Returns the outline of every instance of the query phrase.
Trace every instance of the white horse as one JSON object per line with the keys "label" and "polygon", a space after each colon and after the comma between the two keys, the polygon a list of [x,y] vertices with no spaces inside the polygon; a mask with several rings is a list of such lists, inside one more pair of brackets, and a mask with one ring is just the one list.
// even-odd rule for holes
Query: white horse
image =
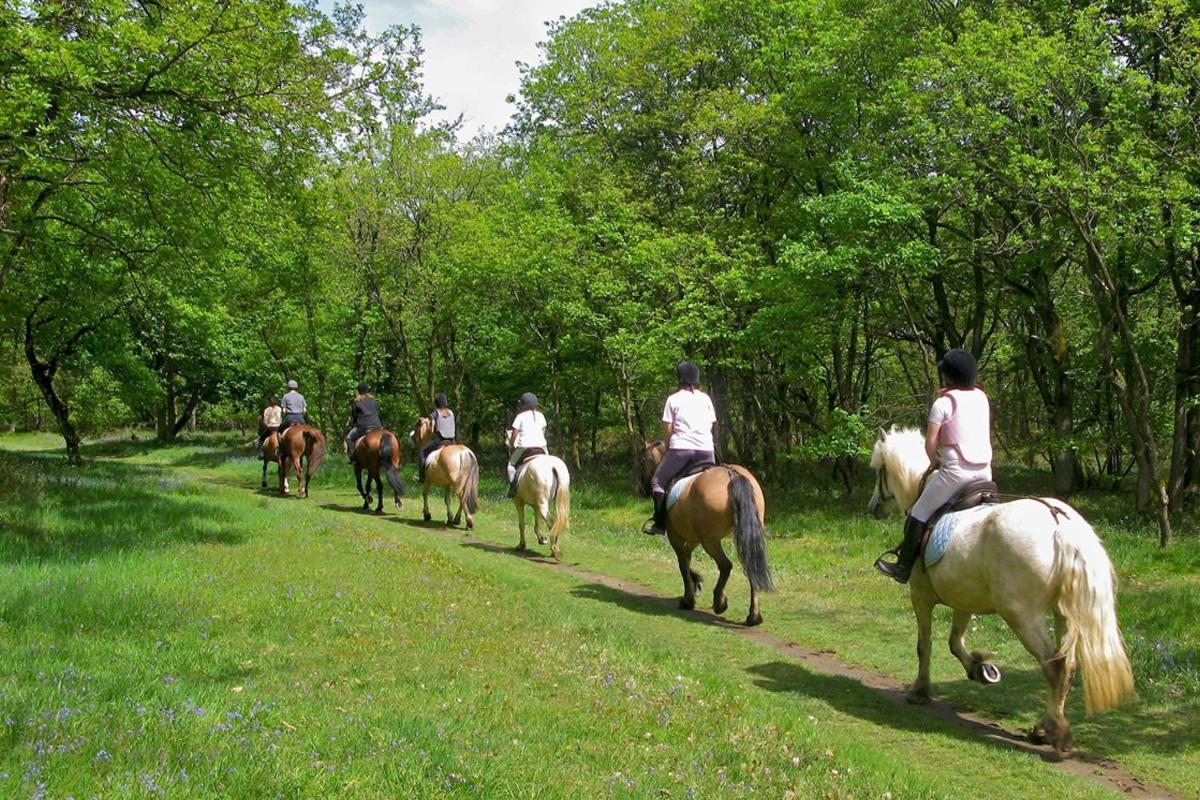
{"label": "white horse", "polygon": [[[525,523],[525,505],[533,506],[534,512],[534,532],[539,544],[547,544],[548,538],[540,532],[540,523],[544,522],[550,530],[549,540],[552,554],[556,561],[561,561],[561,552],[558,542],[560,536],[568,526],[570,513],[570,478],[567,466],[560,458],[546,454],[535,456],[520,467],[514,501],[517,509],[520,534],[519,549],[526,550]],[[554,521],[551,525],[550,518],[552,503],[554,508]]]}
{"label": "white horse", "polygon": [[[1033,732],[1034,739],[1049,741],[1060,754],[1070,749],[1070,727],[1063,708],[1078,663],[1083,675],[1085,704],[1089,714],[1109,709],[1135,697],[1132,672],[1118,625],[1115,604],[1115,579],[1111,562],[1093,529],[1075,510],[1058,500],[1023,499],[999,504],[963,523],[954,533],[942,558],[927,569],[919,558],[909,582],[912,605],[917,618],[919,671],[907,699],[920,704],[929,701],[932,610],[939,602],[954,610],[949,646],[972,680],[996,684],[1001,676],[986,653],[967,652],[962,636],[973,615],[998,613],[1037,660],[1049,685],[1045,716]],[[870,463],[878,475],[868,511],[881,518],[894,509],[906,512],[914,504],[929,463],[920,431],[893,429],[887,432],[880,429]],[[1055,641],[1047,634],[1046,614],[1055,616]]]}

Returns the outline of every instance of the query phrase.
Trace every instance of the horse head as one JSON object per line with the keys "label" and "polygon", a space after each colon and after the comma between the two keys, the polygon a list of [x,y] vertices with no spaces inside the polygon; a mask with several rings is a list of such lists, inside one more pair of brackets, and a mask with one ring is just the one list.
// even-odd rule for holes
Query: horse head
{"label": "horse head", "polygon": [[877,472],[874,490],[868,504],[867,512],[878,518],[883,518],[894,510],[906,512],[915,502],[919,492],[920,481],[929,464],[924,445],[924,438],[918,430],[893,428],[887,431],[879,427],[872,451],[870,466]]}
{"label": "horse head", "polygon": [[434,429],[433,421],[429,417],[423,416],[419,416],[416,421],[413,428],[410,432],[409,437],[410,442],[418,449],[422,448],[432,437]]}
{"label": "horse head", "polygon": [[654,473],[662,459],[666,450],[666,443],[660,440],[651,441],[643,440],[642,447],[638,458],[637,477],[641,489],[645,496],[649,496],[651,492],[650,486]]}

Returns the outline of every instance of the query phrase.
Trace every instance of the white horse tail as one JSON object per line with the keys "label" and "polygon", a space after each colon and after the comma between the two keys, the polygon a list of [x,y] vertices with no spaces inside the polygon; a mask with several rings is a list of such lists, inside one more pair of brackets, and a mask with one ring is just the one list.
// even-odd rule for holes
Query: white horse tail
{"label": "white horse tail", "polygon": [[553,495],[555,499],[555,520],[551,535],[557,538],[565,531],[569,523],[570,511],[570,479],[564,463],[563,473],[560,477],[557,463],[552,466],[553,478]]}
{"label": "white horse tail", "polygon": [[1085,704],[1088,714],[1108,710],[1135,698],[1133,674],[1119,627],[1116,611],[1116,582],[1112,565],[1102,544],[1090,525],[1073,514],[1055,530],[1056,552],[1055,572],[1059,585],[1058,608],[1067,621],[1066,631],[1056,657],[1063,658],[1075,648],[1083,680]]}
{"label": "white horse tail", "polygon": [[463,497],[467,510],[472,514],[476,513],[478,501],[479,468],[476,456],[469,448],[465,448],[460,458],[460,468],[465,471],[466,486]]}

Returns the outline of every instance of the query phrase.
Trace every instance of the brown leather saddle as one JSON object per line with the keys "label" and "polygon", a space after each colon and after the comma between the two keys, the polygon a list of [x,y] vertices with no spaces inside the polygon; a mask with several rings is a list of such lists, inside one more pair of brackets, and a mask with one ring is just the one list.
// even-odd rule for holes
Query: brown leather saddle
{"label": "brown leather saddle", "polygon": [[545,449],[541,447],[530,447],[525,449],[522,455],[514,465],[515,468],[519,469],[534,457],[547,454]]}
{"label": "brown leather saddle", "polygon": [[1000,503],[1000,495],[997,484],[992,481],[976,481],[963,486],[953,498],[934,512],[926,523],[922,536],[920,553],[924,552],[929,537],[937,522],[947,513],[962,511],[986,504]]}

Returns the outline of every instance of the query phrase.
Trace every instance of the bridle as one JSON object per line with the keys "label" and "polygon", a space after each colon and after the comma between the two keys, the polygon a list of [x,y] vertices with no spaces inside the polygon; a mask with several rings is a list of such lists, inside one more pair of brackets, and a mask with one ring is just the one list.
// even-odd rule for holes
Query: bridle
{"label": "bridle", "polygon": [[886,503],[895,500],[896,496],[890,489],[887,478],[887,470],[885,465],[881,465],[878,473],[877,486],[877,492],[881,502]]}

